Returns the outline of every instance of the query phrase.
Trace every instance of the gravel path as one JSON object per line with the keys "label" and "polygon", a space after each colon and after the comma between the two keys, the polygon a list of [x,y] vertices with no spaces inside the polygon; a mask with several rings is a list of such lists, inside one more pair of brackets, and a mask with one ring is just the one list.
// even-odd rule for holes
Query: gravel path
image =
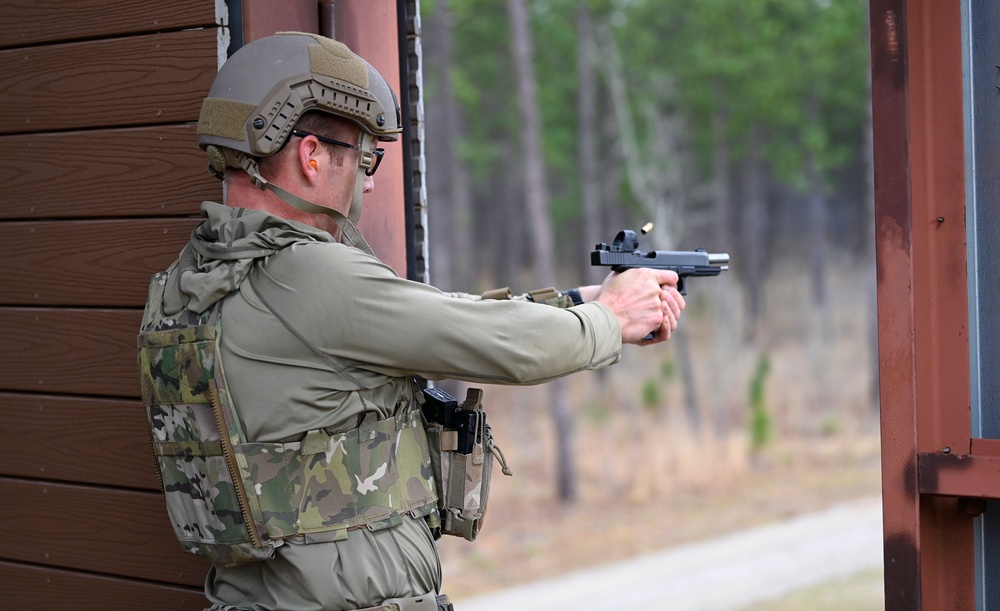
{"label": "gravel path", "polygon": [[489,595],[453,601],[458,611],[539,611],[557,608],[606,611],[636,609],[698,611],[734,610],[752,604],[777,598],[789,592],[882,565],[881,500],[874,498],[836,506],[824,511],[796,517],[783,522],[736,533],[713,540],[678,547],[543,582],[528,584]]}

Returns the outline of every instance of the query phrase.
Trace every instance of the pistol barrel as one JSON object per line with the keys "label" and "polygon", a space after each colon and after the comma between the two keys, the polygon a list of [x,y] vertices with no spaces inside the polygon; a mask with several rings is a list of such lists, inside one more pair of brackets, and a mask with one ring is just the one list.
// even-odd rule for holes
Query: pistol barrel
{"label": "pistol barrel", "polygon": [[728,253],[708,253],[709,265],[720,266],[724,270],[728,270],[728,266],[730,258]]}

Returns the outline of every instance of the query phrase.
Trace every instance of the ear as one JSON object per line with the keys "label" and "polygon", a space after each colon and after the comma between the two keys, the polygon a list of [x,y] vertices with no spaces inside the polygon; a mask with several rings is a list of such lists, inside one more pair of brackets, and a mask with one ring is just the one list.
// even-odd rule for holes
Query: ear
{"label": "ear", "polygon": [[324,162],[320,154],[322,149],[318,140],[314,136],[310,135],[300,139],[296,150],[297,156],[297,166],[306,181],[311,184],[315,183],[319,176],[319,172]]}

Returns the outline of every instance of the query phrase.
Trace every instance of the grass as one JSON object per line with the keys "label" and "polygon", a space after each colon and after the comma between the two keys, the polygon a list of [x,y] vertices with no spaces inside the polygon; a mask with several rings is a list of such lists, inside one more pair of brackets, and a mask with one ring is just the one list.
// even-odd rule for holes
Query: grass
{"label": "grass", "polygon": [[885,607],[882,569],[874,569],[854,575],[791,593],[783,598],[749,606],[739,611],[842,611],[846,609],[853,611],[882,611]]}

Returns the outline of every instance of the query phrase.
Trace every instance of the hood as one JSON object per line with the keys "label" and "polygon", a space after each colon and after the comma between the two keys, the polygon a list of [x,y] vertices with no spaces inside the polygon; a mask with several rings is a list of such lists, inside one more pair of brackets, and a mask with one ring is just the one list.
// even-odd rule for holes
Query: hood
{"label": "hood", "polygon": [[172,316],[185,309],[194,312],[202,312],[238,288],[256,261],[295,243],[306,241],[335,242],[331,234],[303,223],[283,219],[261,211],[232,207],[212,202],[202,202],[201,213],[207,219],[193,230],[190,241],[180,254],[176,269],[170,274],[164,295],[163,308],[164,314]]}

